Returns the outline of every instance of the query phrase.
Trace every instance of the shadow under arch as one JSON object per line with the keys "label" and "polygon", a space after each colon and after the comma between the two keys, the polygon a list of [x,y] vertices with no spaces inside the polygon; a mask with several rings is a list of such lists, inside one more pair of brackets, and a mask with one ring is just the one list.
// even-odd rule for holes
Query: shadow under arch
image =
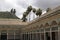
{"label": "shadow under arch", "polygon": [[57,24],[60,25],[60,22]]}
{"label": "shadow under arch", "polygon": [[49,25],[49,23],[45,23],[44,27],[48,27]]}
{"label": "shadow under arch", "polygon": [[57,25],[57,22],[56,21],[52,21],[51,26],[56,25]]}
{"label": "shadow under arch", "polygon": [[43,23],[42,25],[41,23],[40,28],[44,27]]}

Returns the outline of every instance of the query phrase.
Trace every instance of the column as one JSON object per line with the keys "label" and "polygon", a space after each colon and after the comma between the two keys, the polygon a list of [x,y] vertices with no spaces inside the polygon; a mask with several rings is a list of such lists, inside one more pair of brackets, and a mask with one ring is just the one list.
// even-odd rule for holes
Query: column
{"label": "column", "polygon": [[32,37],[33,35],[32,40],[34,40],[34,32],[33,34]]}
{"label": "column", "polygon": [[20,40],[20,34],[18,30],[15,32],[15,40]]}
{"label": "column", "polygon": [[29,33],[27,33],[27,40],[29,40]]}
{"label": "column", "polygon": [[32,40],[33,40],[33,32],[32,34]]}
{"label": "column", "polygon": [[7,40],[8,40],[8,31],[7,33]]}
{"label": "column", "polygon": [[44,33],[41,33],[41,40],[44,40]]}
{"label": "column", "polygon": [[30,34],[31,36],[31,40],[32,40],[32,33]]}
{"label": "column", "polygon": [[58,40],[60,40],[60,25],[58,28]]}
{"label": "column", "polygon": [[9,31],[8,34],[8,40],[14,40],[14,32],[13,31]]}
{"label": "column", "polygon": [[36,33],[34,33],[34,40],[36,40]]}
{"label": "column", "polygon": [[40,40],[40,33],[38,33],[38,40]]}
{"label": "column", "polygon": [[26,40],[28,39],[27,34],[26,32],[25,37]]}
{"label": "column", "polygon": [[21,40],[24,40],[24,34],[23,33],[19,34],[21,35],[20,38],[21,36]]}
{"label": "column", "polygon": [[36,35],[36,40],[38,40],[38,33],[34,34]]}
{"label": "column", "polygon": [[28,40],[29,40],[29,32],[28,34]]}
{"label": "column", "polygon": [[0,31],[0,40],[1,40],[1,29]]}
{"label": "column", "polygon": [[22,35],[22,39],[24,40],[24,32]]}
{"label": "column", "polygon": [[52,40],[52,32],[50,27],[50,40]]}
{"label": "column", "polygon": [[[41,35],[38,36],[40,36],[40,40],[41,40]],[[40,33],[39,32],[39,34],[40,34]]]}
{"label": "column", "polygon": [[30,40],[31,40],[31,32],[30,34]]}
{"label": "column", "polygon": [[29,40],[30,40],[30,32],[29,34]]}
{"label": "column", "polygon": [[15,40],[15,31],[14,33],[14,40]]}
{"label": "column", "polygon": [[24,34],[24,40],[26,40],[26,34]]}
{"label": "column", "polygon": [[30,32],[28,35],[28,40],[30,40]]}
{"label": "column", "polygon": [[26,33],[26,39],[28,40],[28,33]]}
{"label": "column", "polygon": [[33,39],[31,40],[34,40],[34,32],[33,35]]}
{"label": "column", "polygon": [[45,28],[44,31],[44,40],[46,40],[46,39]]}

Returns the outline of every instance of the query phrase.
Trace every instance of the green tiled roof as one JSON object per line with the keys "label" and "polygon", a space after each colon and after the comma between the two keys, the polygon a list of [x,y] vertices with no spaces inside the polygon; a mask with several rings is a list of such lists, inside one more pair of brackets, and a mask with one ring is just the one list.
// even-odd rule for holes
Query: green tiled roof
{"label": "green tiled roof", "polygon": [[0,18],[4,18],[13,19],[19,19],[15,14],[8,12],[0,12]]}

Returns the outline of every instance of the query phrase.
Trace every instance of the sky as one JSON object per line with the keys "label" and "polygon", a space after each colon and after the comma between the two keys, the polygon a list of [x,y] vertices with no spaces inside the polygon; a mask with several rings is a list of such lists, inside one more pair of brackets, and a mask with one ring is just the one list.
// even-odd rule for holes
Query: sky
{"label": "sky", "polygon": [[0,0],[0,11],[10,11],[12,8],[16,9],[16,15],[21,18],[22,18],[23,11],[24,13],[29,5],[30,5],[35,8],[41,8],[42,10],[46,10],[48,7],[53,8],[58,7],[56,6],[60,6],[60,0]]}

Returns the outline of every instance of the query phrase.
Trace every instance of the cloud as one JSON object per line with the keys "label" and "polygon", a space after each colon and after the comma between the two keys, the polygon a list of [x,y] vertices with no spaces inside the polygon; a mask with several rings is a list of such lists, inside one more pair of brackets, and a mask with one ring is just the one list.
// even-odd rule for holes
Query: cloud
{"label": "cloud", "polygon": [[23,12],[25,12],[28,6],[31,5],[36,8],[40,8],[44,10],[49,7],[53,8],[59,5],[60,5],[60,0],[0,0],[0,11],[10,11],[12,9],[10,8],[15,8],[17,12],[16,13],[16,14],[19,18],[21,16],[22,17]]}
{"label": "cloud", "polygon": [[0,11],[10,11],[12,9],[10,8],[15,8],[16,10],[16,14],[19,18],[21,14],[22,16],[23,12],[27,9],[21,6],[23,5],[18,5],[18,1],[16,0],[4,0],[6,1],[0,0]]}
{"label": "cloud", "polygon": [[60,0],[35,0],[35,3],[34,1],[33,5],[42,9],[47,9],[45,8],[51,7],[52,8],[57,6],[60,5]]}

